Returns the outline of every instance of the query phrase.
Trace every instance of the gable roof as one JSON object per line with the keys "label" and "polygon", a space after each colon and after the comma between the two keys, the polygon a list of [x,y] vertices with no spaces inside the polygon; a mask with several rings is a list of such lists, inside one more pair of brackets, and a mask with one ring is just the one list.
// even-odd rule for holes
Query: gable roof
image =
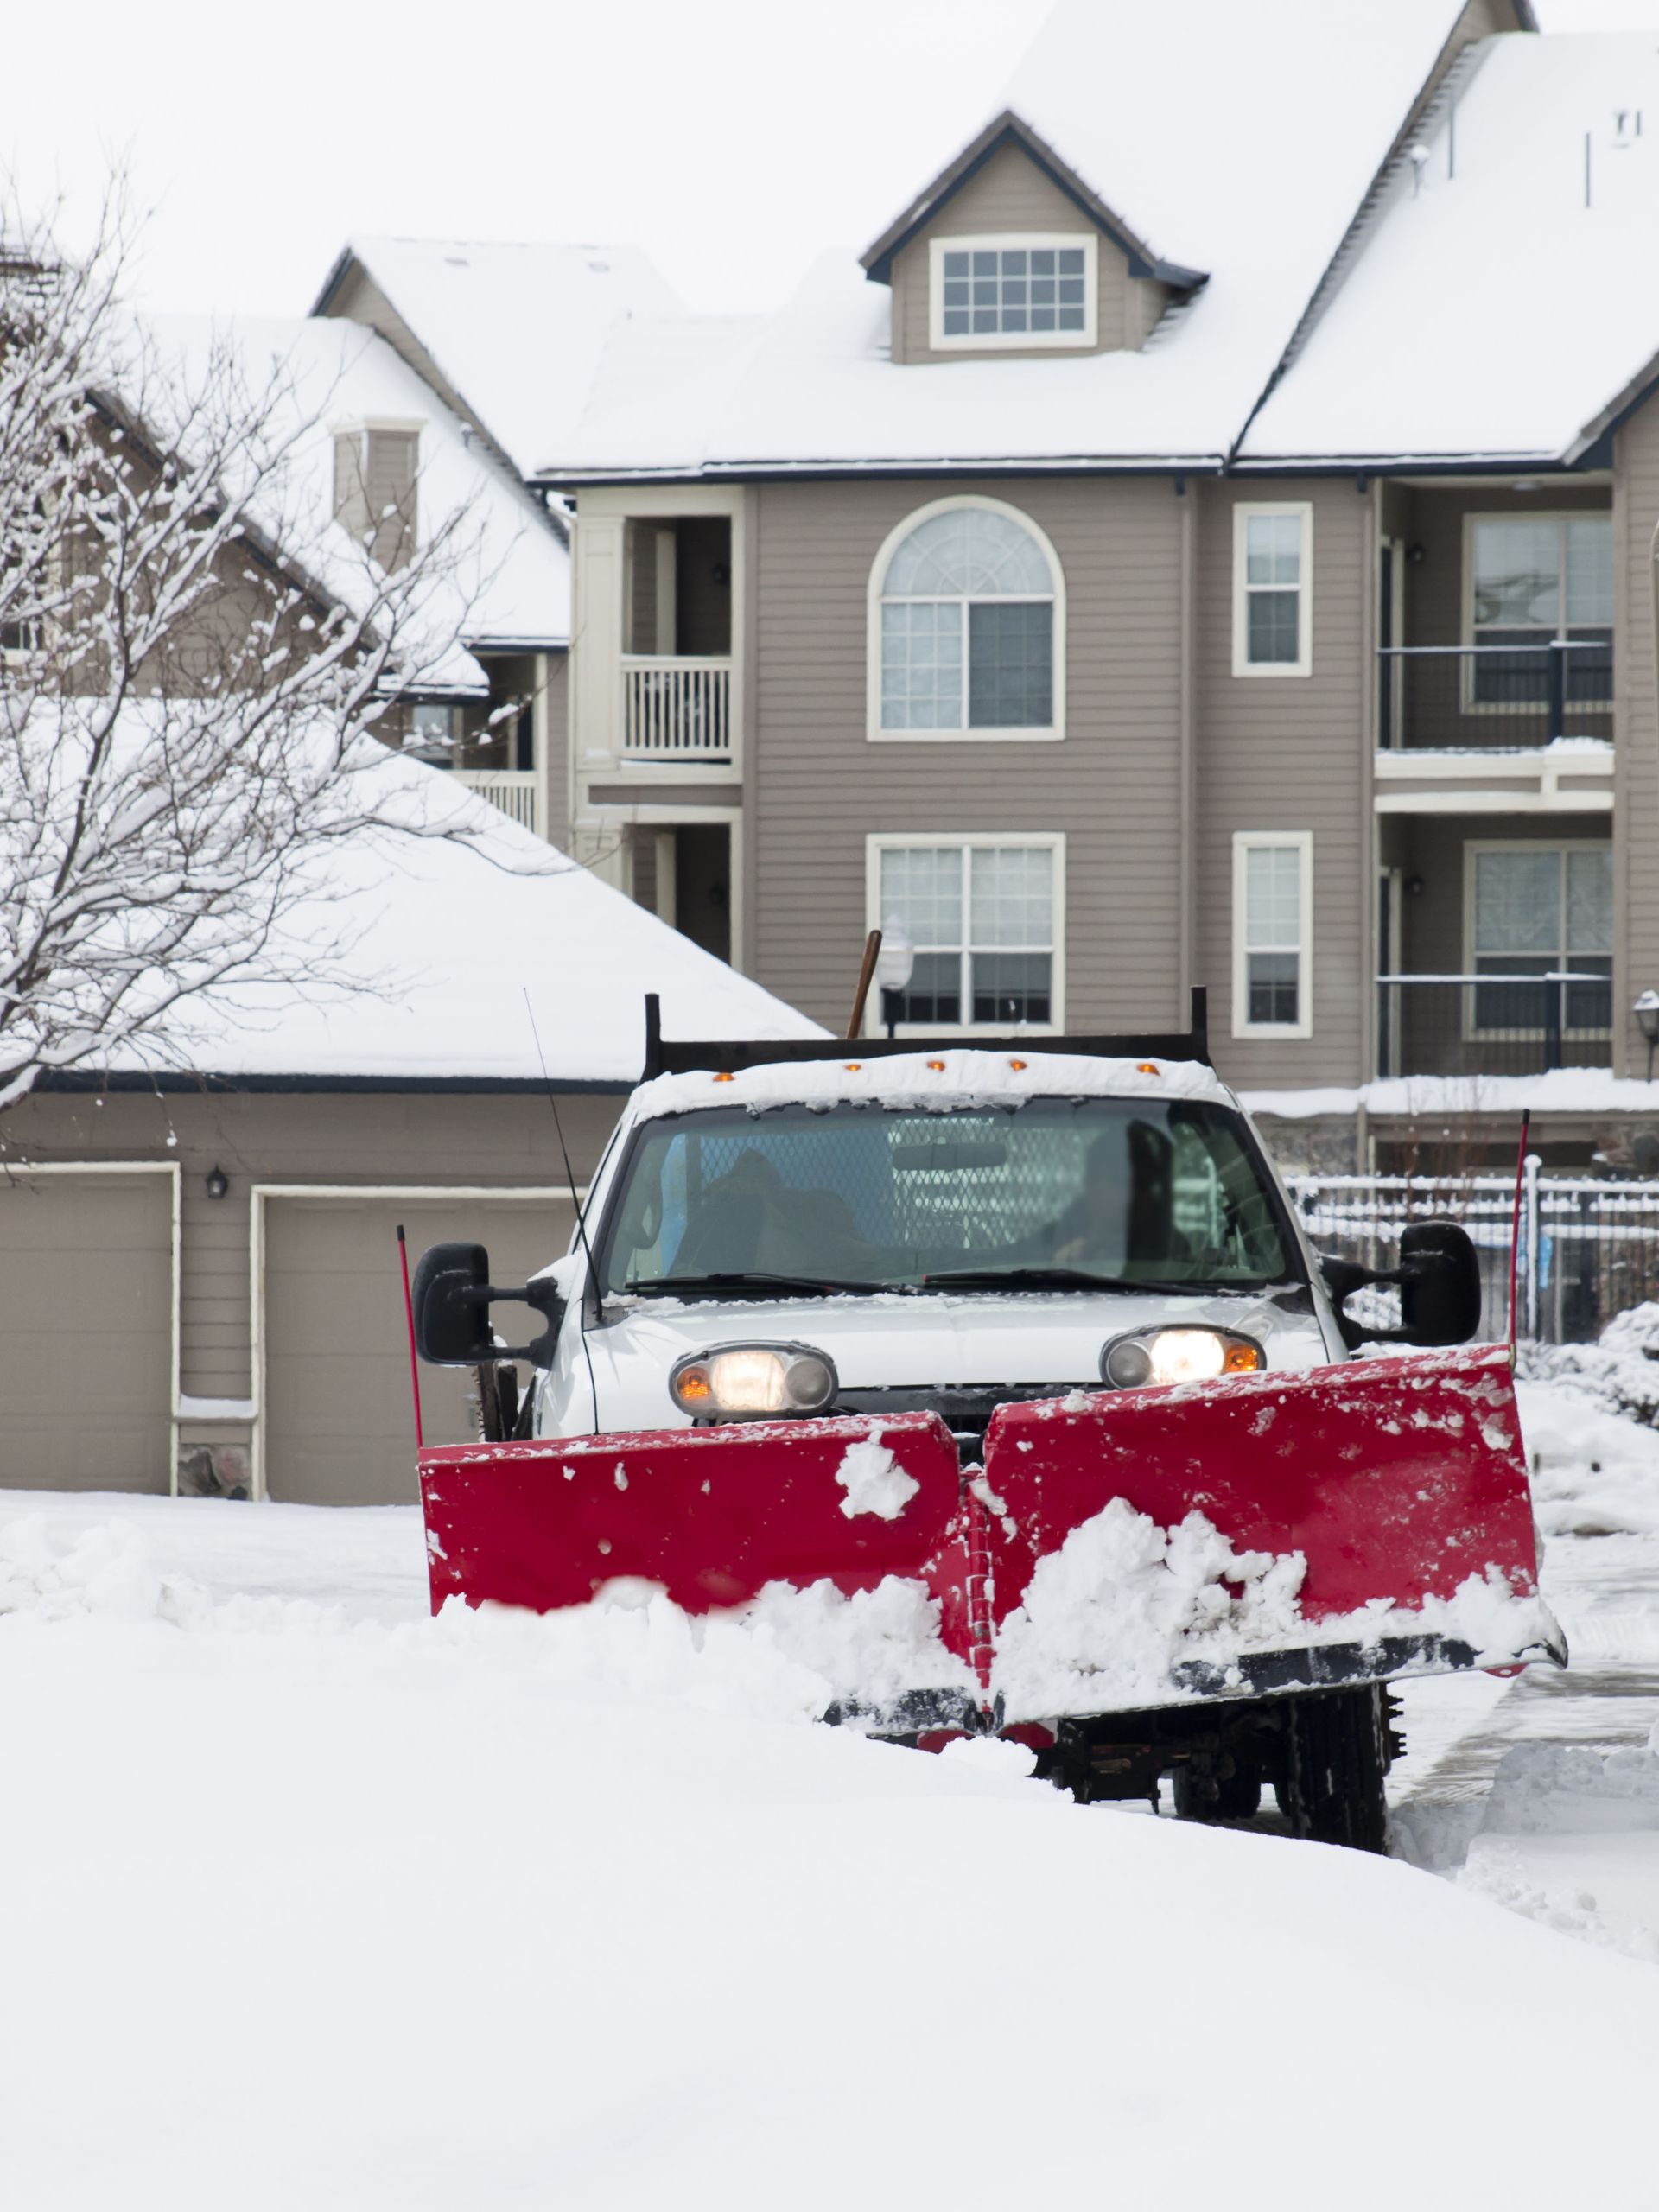
{"label": "gable roof", "polygon": [[680,301],[639,248],[571,244],[484,242],[372,236],[350,240],[314,302],[312,315],[327,315],[355,264],[367,274],[461,404],[463,414],[489,435],[524,477],[564,442],[587,401],[601,354],[614,326],[636,315],[663,316],[683,314]]}
{"label": "gable roof", "polygon": [[[1647,276],[1659,236],[1659,52],[1651,35],[1601,34],[1488,40],[1455,107],[1421,135],[1427,159],[1397,161],[1344,272],[1291,367],[1250,428],[1241,458],[1262,465],[1301,456],[1529,464],[1574,459],[1650,385],[1659,349],[1659,302]],[[1627,118],[1622,145],[1615,118]]]}
{"label": "gable roof", "polygon": [[1132,276],[1155,278],[1177,290],[1191,290],[1205,282],[1205,273],[1160,259],[1016,113],[1006,108],[919,194],[908,209],[865,253],[861,263],[872,282],[890,283],[893,260],[918,232],[930,224],[997,152],[1010,145],[1018,147],[1126,255]]}

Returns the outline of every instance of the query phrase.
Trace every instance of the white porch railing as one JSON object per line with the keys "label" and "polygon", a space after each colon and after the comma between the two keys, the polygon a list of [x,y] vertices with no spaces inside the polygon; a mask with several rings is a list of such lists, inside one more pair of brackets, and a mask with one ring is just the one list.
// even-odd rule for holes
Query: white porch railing
{"label": "white porch railing", "polygon": [[645,760],[726,760],[731,759],[731,662],[728,657],[629,656],[622,659],[624,693],[623,751],[625,758]]}
{"label": "white porch railing", "polygon": [[483,798],[536,835],[543,834],[539,817],[538,777],[532,772],[455,770],[456,781]]}

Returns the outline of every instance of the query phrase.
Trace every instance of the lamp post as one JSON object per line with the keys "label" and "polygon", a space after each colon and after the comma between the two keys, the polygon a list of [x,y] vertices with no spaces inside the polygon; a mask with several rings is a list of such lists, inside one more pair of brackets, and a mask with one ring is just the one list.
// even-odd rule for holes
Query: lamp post
{"label": "lamp post", "polygon": [[1659,992],[1650,988],[1643,990],[1636,1000],[1632,1009],[1648,1047],[1647,1081],[1653,1081],[1656,1045],[1659,1045]]}
{"label": "lamp post", "polygon": [[[875,977],[882,993],[882,1006],[888,1039],[893,1039],[896,1033],[896,1001],[906,988],[914,971],[915,945],[899,919],[891,916],[883,926],[882,942],[875,963]],[[1656,1010],[1659,1015],[1659,997],[1655,998]]]}

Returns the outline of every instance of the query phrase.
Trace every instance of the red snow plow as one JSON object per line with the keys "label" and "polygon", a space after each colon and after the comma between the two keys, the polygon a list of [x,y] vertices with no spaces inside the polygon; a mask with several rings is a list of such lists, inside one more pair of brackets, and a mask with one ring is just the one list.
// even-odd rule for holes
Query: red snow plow
{"label": "red snow plow", "polygon": [[[1170,1776],[1179,1810],[1200,1818],[1247,1817],[1269,1782],[1294,1832],[1379,1848],[1392,1726],[1385,1684],[1410,1675],[1566,1660],[1559,1631],[1538,1596],[1533,1517],[1508,1351],[1493,1346],[1366,1357],[1317,1357],[1316,1322],[1351,1350],[1362,1332],[1341,1310],[1362,1271],[1334,1268],[1331,1291],[1294,1281],[1293,1232],[1263,1170],[1258,1268],[1281,1254],[1289,1286],[1249,1307],[1174,1292],[1166,1237],[1157,1306],[1174,1320],[1110,1336],[1089,1383],[850,1387],[845,1370],[876,1320],[889,1375],[906,1337],[945,1310],[958,1337],[983,1315],[1004,1356],[1029,1361],[1032,1337],[1059,1348],[1079,1311],[1123,1315],[1143,1279],[1020,1264],[971,1306],[988,1268],[918,1269],[915,1288],[884,1277],[879,1311],[779,1269],[621,1275],[633,1299],[609,1289],[642,1130],[709,1147],[724,1128],[673,1085],[644,1087],[639,1120],[559,1297],[532,1285],[552,1339],[585,1334],[569,1390],[588,1420],[537,1435],[530,1401],[512,1433],[420,1453],[434,1610],[451,1598],[552,1611],[648,1588],[692,1614],[741,1618],[758,1605],[787,1647],[793,1592],[844,1618],[840,1678],[825,1717],[929,1746],[956,1732],[1008,1732],[1036,1749],[1042,1770],[1083,1797],[1152,1796]],[[753,1394],[672,1427],[607,1420],[601,1374],[626,1376],[627,1332],[684,1326],[713,1338],[721,1299],[757,1300],[762,1282],[779,1303],[817,1298],[816,1345],[753,1340],[677,1360],[673,1386]],[[1085,1162],[1108,1153],[1146,1184],[1161,1158],[1150,1139],[1172,1086],[1140,1040],[1088,1040],[1093,1091],[1065,1096]],[[429,1253],[416,1280],[416,1329],[425,1352],[497,1376],[503,1351],[487,1334],[487,1261],[475,1246]],[[1419,1343],[1467,1332],[1470,1255],[1438,1224],[1416,1275],[1410,1253],[1395,1277]],[[928,1093],[931,1206],[944,1174],[1020,1177],[1014,1138],[981,1135],[991,1071],[963,1069],[964,1117],[944,1141],[938,1098]],[[791,1220],[809,1216],[840,1166],[832,1108],[810,1095],[813,1190],[791,1185]],[[894,1583],[923,1598],[908,1644],[869,1643],[867,1612]],[[699,1234],[686,1183],[658,1176],[634,1235],[661,1254],[663,1191],[682,1205],[681,1248]],[[766,1071],[759,1122],[810,1085],[728,1046],[675,1049]],[[1113,1151],[1110,1125],[1126,1045],[1140,1052],[1130,1139]],[[874,1103],[899,1118],[907,1096],[895,1054]],[[1039,1113],[1043,1173],[1052,1180],[1059,1140]],[[920,1140],[897,1122],[890,1156],[903,1166]],[[1461,1289],[1439,1306],[1449,1239]],[[1275,1366],[1272,1353],[1311,1340],[1316,1357]],[[698,1294],[654,1306],[658,1280]],[[1019,1128],[1025,1092],[993,1109]],[[1007,1064],[1023,1076],[1037,1056],[1028,1045]]]}

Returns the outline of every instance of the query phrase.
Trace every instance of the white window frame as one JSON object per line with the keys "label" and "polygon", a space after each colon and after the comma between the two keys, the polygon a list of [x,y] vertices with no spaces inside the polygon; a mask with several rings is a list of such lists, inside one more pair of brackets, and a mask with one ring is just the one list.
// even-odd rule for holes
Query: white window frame
{"label": "white window frame", "polygon": [[[1313,1036],[1313,832],[1306,830],[1246,830],[1234,832],[1232,916],[1233,973],[1232,1033],[1235,1039],[1307,1039]],[[1253,1023],[1249,1020],[1248,912],[1246,856],[1251,850],[1295,849],[1299,854],[1299,1020],[1294,1024]]]}
{"label": "white window frame", "polygon": [[[1024,1024],[1020,1033],[1034,1036],[1065,1033],[1065,835],[1055,832],[970,832],[914,830],[899,833],[871,833],[866,838],[866,930],[883,927],[885,918],[881,911],[881,855],[887,850],[958,849],[968,850],[1045,849],[1052,854],[1051,906],[1051,1019],[1046,1023]],[[1001,1024],[979,1024],[965,1020],[958,1023],[940,1025],[898,1023],[897,1034],[921,1038],[968,1034],[1001,1036],[1009,1033]],[[885,1034],[880,990],[873,988],[866,1014],[865,1034]],[[970,889],[963,880],[963,931],[970,937]],[[1020,950],[1039,952],[1043,946],[1017,947]]]}
{"label": "white window frame", "polygon": [[[1558,576],[1560,611],[1554,631],[1543,626],[1488,626],[1504,627],[1532,627],[1536,632],[1534,642],[1541,645],[1567,636],[1566,594],[1566,524],[1571,521],[1603,520],[1612,533],[1613,521],[1611,510],[1583,508],[1504,512],[1497,510],[1470,511],[1463,517],[1461,639],[1466,648],[1477,644],[1475,613],[1475,533],[1478,524],[1521,521],[1554,524],[1558,532],[1560,563]],[[1461,665],[1459,710],[1467,715],[1514,717],[1517,713],[1535,716],[1541,710],[1537,706],[1476,698],[1474,687],[1475,661],[1466,657]],[[1580,713],[1612,717],[1613,702],[1611,696],[1605,702],[1578,709]],[[1615,575],[1615,608],[1605,626],[1614,631],[1618,592]]]}
{"label": "white window frame", "polygon": [[[871,567],[867,590],[867,738],[873,743],[1044,742],[1063,741],[1065,733],[1066,600],[1064,571],[1049,536],[1028,513],[1007,502],[984,495],[963,494],[941,498],[910,512],[887,535]],[[882,611],[886,571],[900,545],[916,529],[940,514],[960,509],[976,509],[999,514],[1015,523],[1033,538],[1047,561],[1051,581],[1052,627],[1051,725],[1033,728],[960,727],[944,730],[891,729],[882,727]],[[961,604],[1031,603],[1030,595],[1014,595],[1006,600],[963,600]],[[969,712],[968,670],[964,637],[963,714]]]}
{"label": "white window frame", "polygon": [[[1468,839],[1464,842],[1463,917],[1462,940],[1465,976],[1472,977],[1477,974],[1476,916],[1476,882],[1478,857],[1485,853],[1549,852],[1562,856],[1582,850],[1611,856],[1611,840],[1566,837],[1521,839]],[[1462,990],[1462,1040],[1474,1044],[1500,1033],[1476,1026],[1477,987],[1471,983]],[[1612,1035],[1611,1011],[1609,1027],[1593,1029],[1561,1029],[1563,1040],[1598,1042]],[[1564,944],[1558,957],[1570,969],[1571,956]],[[1611,951],[1586,957],[1614,959],[1617,953]],[[1567,920],[1564,902],[1560,924],[1565,933]],[[1507,979],[1494,976],[1489,980],[1497,985]]]}
{"label": "white window frame", "polygon": [[[929,343],[931,351],[976,353],[1001,351],[1091,351],[1098,346],[1098,232],[1091,229],[1068,232],[1007,232],[931,238],[929,242]],[[1082,331],[970,333],[946,335],[944,329],[944,256],[948,252],[1080,250],[1084,253],[1084,327]]]}
{"label": "white window frame", "polygon": [[[1313,541],[1313,509],[1311,501],[1251,502],[1236,503],[1233,511],[1233,608],[1232,671],[1234,676],[1255,679],[1308,677],[1313,672],[1312,616]],[[1296,517],[1300,527],[1297,659],[1294,662],[1254,663],[1249,659],[1248,585],[1248,528],[1251,518]]]}

